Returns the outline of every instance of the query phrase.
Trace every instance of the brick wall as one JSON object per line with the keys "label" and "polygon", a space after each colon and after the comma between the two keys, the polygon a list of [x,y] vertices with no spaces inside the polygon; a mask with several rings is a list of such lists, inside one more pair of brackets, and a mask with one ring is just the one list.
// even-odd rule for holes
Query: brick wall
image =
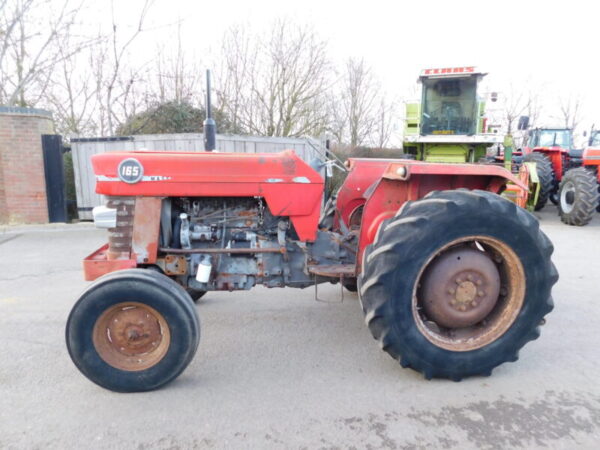
{"label": "brick wall", "polygon": [[51,117],[44,111],[15,108],[1,108],[0,113],[0,223],[48,223],[48,216],[41,134],[54,134],[54,127]]}

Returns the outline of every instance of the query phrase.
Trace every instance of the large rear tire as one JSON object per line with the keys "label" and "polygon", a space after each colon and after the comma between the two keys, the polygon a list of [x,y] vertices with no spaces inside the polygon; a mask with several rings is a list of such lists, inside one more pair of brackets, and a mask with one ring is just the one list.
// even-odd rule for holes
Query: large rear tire
{"label": "large rear tire", "polygon": [[544,154],[536,152],[533,152],[526,155],[523,159],[524,162],[532,162],[536,163],[536,169],[538,177],[540,183],[540,187],[538,199],[534,207],[536,211],[541,210],[546,204],[552,192],[556,190],[555,181],[555,177],[552,165],[549,159]]}
{"label": "large rear tire", "polygon": [[563,222],[569,225],[582,226],[587,225],[591,220],[598,206],[599,198],[598,189],[598,185],[595,174],[591,171],[582,167],[569,170],[563,177],[559,190],[559,214]]}
{"label": "large rear tire", "polygon": [[88,379],[109,390],[120,392],[150,391],[165,385],[181,374],[193,358],[199,342],[200,327],[196,309],[191,299],[184,289],[165,275],[147,269],[130,269],[107,274],[96,281],[81,295],[70,313],[66,329],[66,342],[69,353],[76,366]]}
{"label": "large rear tire", "polygon": [[551,242],[539,229],[539,225],[534,216],[504,198],[487,191],[454,191],[432,192],[423,199],[405,204],[394,218],[383,222],[373,244],[367,247],[363,259],[362,273],[359,278],[359,294],[369,329],[382,348],[405,367],[410,367],[429,378],[438,377],[456,380],[475,375],[490,375],[493,368],[507,361],[517,361],[519,348],[539,336],[539,323],[552,309],[551,288],[559,276],[550,259],[553,249]]}

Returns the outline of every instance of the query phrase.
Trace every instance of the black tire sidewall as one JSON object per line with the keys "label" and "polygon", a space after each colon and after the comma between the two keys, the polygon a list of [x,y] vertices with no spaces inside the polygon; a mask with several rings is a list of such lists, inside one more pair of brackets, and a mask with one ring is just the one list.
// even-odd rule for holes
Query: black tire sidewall
{"label": "black tire sidewall", "polygon": [[[67,347],[72,360],[83,374],[92,381],[101,386],[114,391],[123,392],[145,391],[155,389],[167,383],[178,376],[185,368],[194,356],[199,340],[199,328],[196,316],[192,312],[193,304],[186,305],[185,298],[174,294],[171,286],[151,282],[148,277],[130,277],[122,276],[103,279],[84,292],[70,313],[66,330]],[[96,321],[107,308],[122,302],[136,302],[145,304],[153,308],[163,316],[169,327],[171,341],[168,350],[162,359],[152,367],[139,371],[124,371],[107,364],[98,354],[93,343],[92,334]]]}
{"label": "black tire sidewall", "polygon": [[[435,233],[418,233],[401,248],[402,254],[392,252],[381,264],[390,264],[402,271],[401,276],[396,276],[393,270],[386,272],[388,291],[384,294],[392,300],[386,303],[387,312],[385,316],[393,322],[387,324],[392,335],[387,338],[399,346],[397,353],[407,356],[413,368],[426,372],[435,368],[428,366],[428,361],[436,361],[435,376],[452,376],[484,373],[501,363],[510,359],[527,340],[532,321],[540,320],[546,312],[550,289],[547,280],[548,267],[543,262],[547,258],[542,255],[538,246],[531,244],[537,240],[528,229],[521,226],[515,227],[516,218],[501,214],[494,214],[490,216],[489,212],[473,209],[468,214],[437,216]],[[481,348],[463,352],[450,351],[437,346],[427,339],[419,329],[413,315],[412,299],[414,286],[417,282],[421,268],[444,246],[460,238],[477,235],[502,240],[516,253],[524,268],[526,280],[525,301],[516,319],[507,331],[495,341]]]}

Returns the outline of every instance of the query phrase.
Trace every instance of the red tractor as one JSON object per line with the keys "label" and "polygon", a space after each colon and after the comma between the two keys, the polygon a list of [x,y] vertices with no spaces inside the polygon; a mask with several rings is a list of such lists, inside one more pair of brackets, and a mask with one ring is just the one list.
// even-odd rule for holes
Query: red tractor
{"label": "red tractor", "polygon": [[559,276],[550,258],[554,248],[533,215],[500,195],[505,190],[523,206],[527,198],[527,184],[508,170],[490,165],[428,163],[410,160],[352,159],[347,163],[349,174],[338,192],[323,205],[324,178],[291,151],[274,154],[214,153],[216,127],[207,101],[205,153],[152,152],[106,153],[92,156],[97,192],[106,196],[108,205],[94,208],[95,225],[108,229],[108,242],[84,260],[85,279],[93,282],[74,304],[66,326],[66,343],[73,362],[86,377],[109,390],[124,392],[155,390],[176,378],[192,360],[199,344],[200,326],[194,302],[208,291],[248,290],[255,286],[304,288],[326,282],[339,283],[358,292],[367,325],[382,349],[405,366],[420,372],[427,378],[439,377],[457,380],[474,375],[489,375],[498,364],[517,360],[519,348],[539,336],[539,326],[553,307],[551,289]]}
{"label": "red tractor", "polygon": [[588,224],[596,211],[600,211],[599,196],[600,188],[600,131],[592,130],[587,147],[582,153],[581,167],[569,169],[564,175],[560,184],[558,195],[558,206],[560,218],[565,224],[581,226]]}
{"label": "red tractor", "polygon": [[348,162],[349,175],[336,195],[322,207],[324,178],[291,151],[274,154],[139,152],[98,154],[92,157],[97,192],[107,197],[107,205],[94,209],[95,225],[108,229],[108,242],[84,260],[85,279],[94,281],[82,294],[71,311],[66,328],[66,343],[73,362],[87,378],[108,389],[122,392],[154,390],[176,378],[192,360],[199,342],[200,328],[193,299],[214,290],[247,290],[254,286],[303,288],[326,282],[357,286],[367,325],[380,347],[405,367],[421,372],[427,379],[438,377],[456,380],[475,375],[490,375],[493,368],[507,361],[516,361],[520,347],[539,336],[539,326],[552,308],[551,288],[559,276],[550,258],[554,248],[533,215],[500,195],[509,181],[524,192],[528,187],[503,167],[469,164],[442,164],[405,160],[352,159]]}
{"label": "red tractor", "polygon": [[517,152],[512,156],[518,159],[522,156],[524,162],[535,162],[540,185],[539,195],[534,210],[539,210],[543,208],[549,199],[554,205],[558,204],[558,192],[559,184],[565,172],[571,168],[581,166],[582,150],[573,149],[572,129],[563,128],[537,128],[528,131],[526,142],[521,153]]}

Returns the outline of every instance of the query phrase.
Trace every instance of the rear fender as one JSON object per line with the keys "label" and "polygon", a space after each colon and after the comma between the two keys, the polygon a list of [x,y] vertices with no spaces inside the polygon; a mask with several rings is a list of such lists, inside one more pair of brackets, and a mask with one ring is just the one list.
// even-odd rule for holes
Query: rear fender
{"label": "rear fender", "polygon": [[359,241],[359,251],[357,257],[357,273],[360,273],[363,253],[366,246],[372,243],[383,221],[395,215],[407,202],[420,199],[433,191],[457,189],[461,188],[487,190],[501,195],[509,181],[513,187],[526,195],[528,188],[526,181],[514,175],[502,167],[492,165],[474,164],[431,164],[414,161],[398,161],[389,163],[381,177],[368,191],[363,213]]}
{"label": "rear fender", "polygon": [[591,147],[585,149],[583,153],[583,166],[592,168],[597,167],[597,179],[600,184],[600,170],[598,170],[600,163],[600,147]]}
{"label": "rear fender", "polygon": [[562,175],[565,168],[565,159],[569,157],[568,154],[568,150],[558,147],[541,147],[537,148],[533,148],[533,152],[540,153],[544,154],[551,162],[555,178],[558,182],[562,179]]}

